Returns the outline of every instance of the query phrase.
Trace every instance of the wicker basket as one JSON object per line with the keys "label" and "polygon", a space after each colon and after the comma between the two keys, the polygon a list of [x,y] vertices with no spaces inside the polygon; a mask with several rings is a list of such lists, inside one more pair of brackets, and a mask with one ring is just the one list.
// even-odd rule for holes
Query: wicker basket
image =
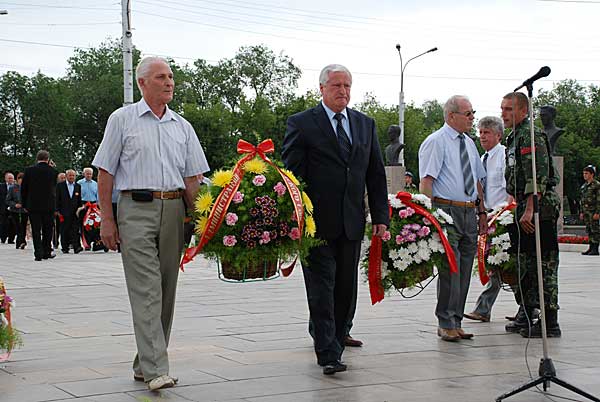
{"label": "wicker basket", "polygon": [[512,287],[518,284],[518,276],[516,273],[512,272],[504,272],[500,271],[500,277],[502,282]]}
{"label": "wicker basket", "polygon": [[[424,281],[433,275],[433,267],[425,266],[427,267],[421,267],[416,269],[413,276],[416,280],[412,280],[413,285],[410,287],[415,287],[415,285]],[[408,280],[401,279],[401,280],[394,281],[394,287],[398,290],[409,288]]]}
{"label": "wicker basket", "polygon": [[267,280],[278,276],[278,265],[277,260],[273,261],[258,261],[253,264],[240,269],[236,268],[228,261],[220,261],[220,273],[225,280],[238,281]]}

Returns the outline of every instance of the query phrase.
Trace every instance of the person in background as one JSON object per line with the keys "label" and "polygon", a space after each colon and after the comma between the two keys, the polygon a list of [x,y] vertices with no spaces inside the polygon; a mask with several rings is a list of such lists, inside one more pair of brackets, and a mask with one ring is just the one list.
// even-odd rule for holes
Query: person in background
{"label": "person in background", "polygon": [[56,183],[58,172],[54,169],[52,160],[50,160],[48,151],[44,150],[40,150],[36,156],[37,164],[27,168],[25,170],[21,187],[21,195],[24,207],[29,214],[34,248],[34,257],[35,261],[40,261],[54,258],[56,255],[52,253],[52,241],[53,219],[55,208],[55,201]]}
{"label": "person in background", "polygon": [[84,209],[79,212],[80,229],[82,234],[85,238],[87,244],[86,251],[94,250],[95,251],[102,249],[104,246],[98,243],[99,240],[93,231],[86,231],[84,228],[84,218],[88,209],[86,206],[87,203],[98,203],[98,184],[93,178],[93,168],[87,167],[83,169],[83,176],[85,177],[76,182],[81,186],[81,196]]}
{"label": "person in background", "polygon": [[580,219],[584,221],[586,226],[586,231],[589,238],[589,249],[581,254],[595,256],[599,255],[600,231],[600,182],[595,179],[595,169],[593,165],[588,165],[583,170],[583,174],[584,182],[580,188],[580,202],[581,208]]}
{"label": "person in background", "polygon": [[61,236],[60,234],[62,252],[68,254],[71,245],[75,254],[77,254],[83,250],[80,241],[79,222],[76,215],[77,209],[82,206],[81,191],[81,186],[75,182],[76,174],[75,170],[70,169],[66,171],[66,180],[57,184],[56,190],[57,196],[56,207],[56,211],[60,218],[61,224]]}
{"label": "person in background", "polygon": [[414,181],[414,175],[410,171],[406,171],[405,174],[405,189],[410,192],[416,192],[418,187],[414,184],[413,179]]}
{"label": "person in background", "polygon": [[15,237],[16,233],[15,224],[9,211],[6,202],[6,198],[8,193],[15,183],[14,176],[12,172],[6,172],[4,177],[5,181],[4,183],[0,183],[0,241],[3,243],[14,244]]}
{"label": "person in background", "polygon": [[[61,241],[60,237],[61,231],[61,223],[58,214],[55,214],[54,220],[53,239],[52,243],[55,250],[58,249],[59,245]],[[60,172],[57,177],[57,184],[64,182],[66,179],[66,173],[64,172]]]}
{"label": "person in background", "polygon": [[28,215],[23,206],[21,194],[21,186],[24,174],[22,172],[17,174],[17,181],[10,189],[6,197],[6,203],[8,207],[8,210],[12,217],[12,221],[14,222],[16,231],[16,249],[23,249],[27,246],[26,237],[26,231]]}

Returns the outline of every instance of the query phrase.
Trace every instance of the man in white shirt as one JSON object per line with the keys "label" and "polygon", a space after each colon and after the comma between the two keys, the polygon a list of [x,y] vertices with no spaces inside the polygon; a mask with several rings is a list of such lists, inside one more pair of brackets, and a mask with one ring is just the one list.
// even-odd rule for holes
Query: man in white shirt
{"label": "man in white shirt", "polygon": [[[498,117],[492,116],[486,116],[479,121],[478,125],[480,136],[480,144],[486,151],[481,157],[486,174],[482,182],[484,193],[485,205],[490,208],[495,208],[504,203],[508,203],[510,197],[506,191],[506,183],[504,174],[505,170],[505,146],[500,143],[504,130],[503,120]],[[501,288],[501,283],[498,275],[494,273],[476,302],[476,306],[473,312],[464,314],[465,318],[486,322],[490,321],[491,309],[496,299]]]}
{"label": "man in white shirt", "polygon": [[477,235],[487,232],[487,218],[481,180],[486,175],[476,147],[472,139],[466,134],[471,130],[475,112],[467,97],[454,95],[444,105],[445,125],[427,137],[419,149],[419,169],[421,180],[420,186],[421,192],[432,198],[432,207],[442,209],[453,217],[453,224],[447,227],[449,241],[455,253],[458,272],[451,273],[447,261],[440,267],[438,279],[438,300],[435,312],[438,319],[438,335],[442,340],[455,342],[464,339],[471,339],[473,335],[464,331],[461,326],[467,294],[471,279],[472,266],[476,249]]}

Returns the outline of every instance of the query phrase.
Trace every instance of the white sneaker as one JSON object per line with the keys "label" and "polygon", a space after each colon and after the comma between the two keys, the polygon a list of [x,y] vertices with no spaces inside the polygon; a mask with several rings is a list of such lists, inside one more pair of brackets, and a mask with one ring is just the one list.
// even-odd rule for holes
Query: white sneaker
{"label": "white sneaker", "polygon": [[148,382],[148,389],[151,391],[156,391],[164,388],[168,388],[172,387],[176,384],[177,380],[167,375],[162,375]]}

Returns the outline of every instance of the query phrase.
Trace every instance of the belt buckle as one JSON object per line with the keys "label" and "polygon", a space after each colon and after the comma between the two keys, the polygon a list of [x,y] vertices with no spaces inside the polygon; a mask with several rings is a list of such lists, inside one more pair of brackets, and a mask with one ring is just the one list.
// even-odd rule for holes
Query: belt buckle
{"label": "belt buckle", "polygon": [[166,199],[164,194],[167,192],[161,190],[160,193],[160,199],[163,200],[167,199],[167,197]]}

